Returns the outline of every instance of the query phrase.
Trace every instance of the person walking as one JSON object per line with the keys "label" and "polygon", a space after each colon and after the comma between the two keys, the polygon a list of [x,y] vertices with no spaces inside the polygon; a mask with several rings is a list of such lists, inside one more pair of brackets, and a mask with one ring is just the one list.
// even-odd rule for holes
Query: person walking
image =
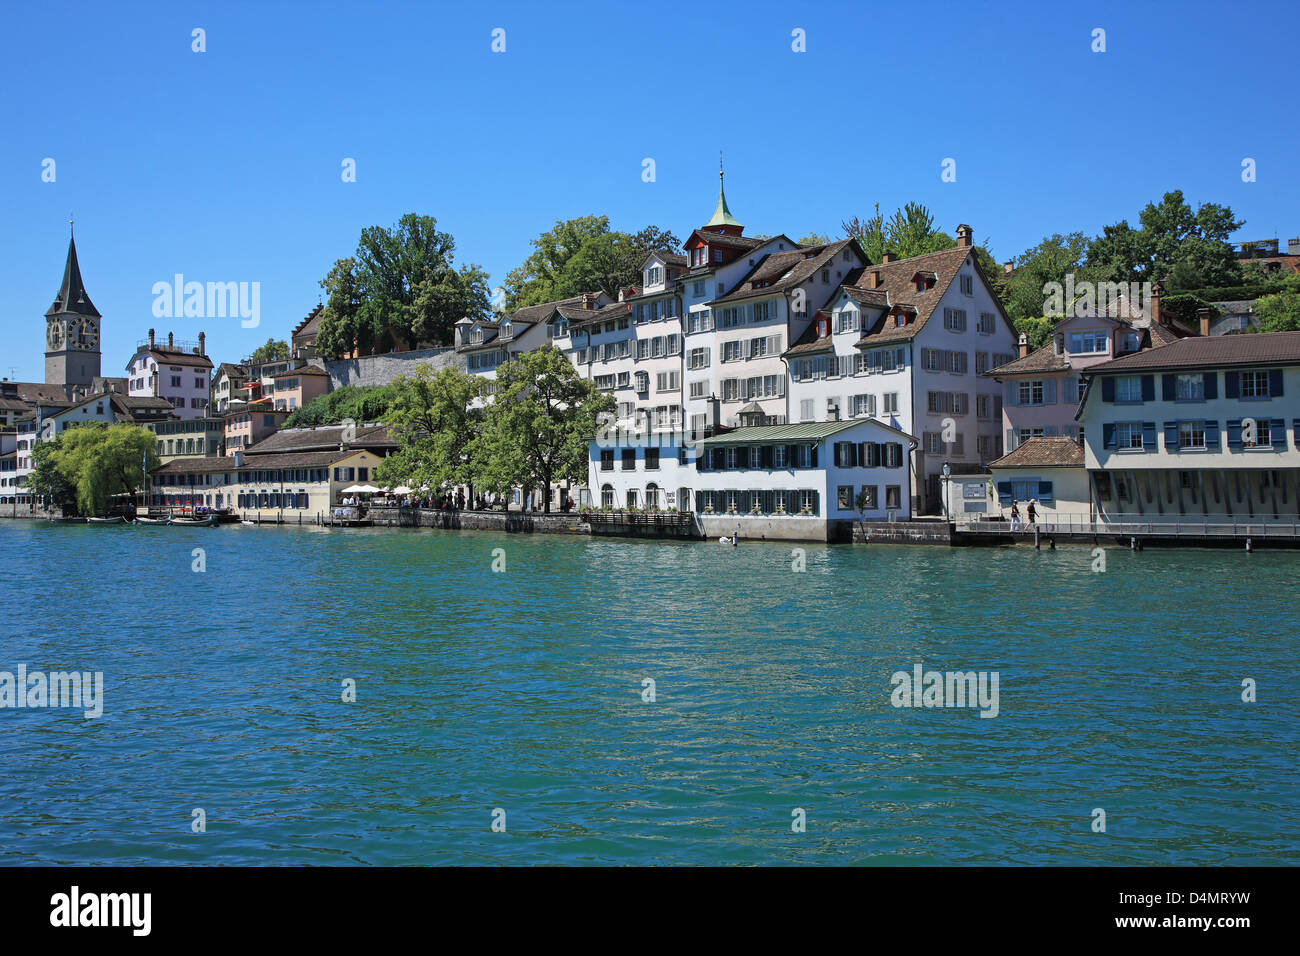
{"label": "person walking", "polygon": [[1035,525],[1037,513],[1035,505],[1035,500],[1031,499],[1027,507],[1028,523],[1031,527]]}
{"label": "person walking", "polygon": [[1017,501],[1013,501],[1011,512],[1011,530],[1016,531],[1020,530],[1021,523],[1021,519]]}

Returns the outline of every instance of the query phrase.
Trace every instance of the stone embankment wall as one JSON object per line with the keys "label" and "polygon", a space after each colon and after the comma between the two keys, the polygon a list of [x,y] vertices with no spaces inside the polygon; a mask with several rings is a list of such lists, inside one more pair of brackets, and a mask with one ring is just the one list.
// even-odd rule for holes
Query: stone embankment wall
{"label": "stone embankment wall", "polygon": [[390,353],[324,362],[323,367],[330,375],[332,389],[348,386],[375,386],[387,384],[399,375],[412,376],[418,365],[428,363],[436,371],[445,366],[452,365],[465,369],[464,358],[448,347]]}
{"label": "stone embankment wall", "polygon": [[375,526],[392,527],[419,527],[455,530],[485,530],[518,533],[588,534],[589,530],[578,514],[552,514],[488,511],[449,511],[373,508],[366,513]]}

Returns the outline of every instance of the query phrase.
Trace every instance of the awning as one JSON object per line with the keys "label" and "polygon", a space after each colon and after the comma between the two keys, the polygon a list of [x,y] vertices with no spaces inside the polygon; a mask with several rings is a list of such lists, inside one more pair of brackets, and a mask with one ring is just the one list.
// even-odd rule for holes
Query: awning
{"label": "awning", "polygon": [[381,489],[369,484],[356,484],[342,489],[342,493],[346,494],[359,493],[365,493],[369,494],[380,493]]}

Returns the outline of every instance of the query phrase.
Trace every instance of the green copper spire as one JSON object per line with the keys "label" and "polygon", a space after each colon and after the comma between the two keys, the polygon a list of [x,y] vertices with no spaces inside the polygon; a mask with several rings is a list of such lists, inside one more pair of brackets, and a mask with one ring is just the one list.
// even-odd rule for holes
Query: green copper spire
{"label": "green copper spire", "polygon": [[719,187],[719,195],[715,211],[710,221],[706,223],[705,228],[721,226],[732,226],[739,227],[743,225],[733,217],[728,207],[723,186],[723,173],[720,154]]}

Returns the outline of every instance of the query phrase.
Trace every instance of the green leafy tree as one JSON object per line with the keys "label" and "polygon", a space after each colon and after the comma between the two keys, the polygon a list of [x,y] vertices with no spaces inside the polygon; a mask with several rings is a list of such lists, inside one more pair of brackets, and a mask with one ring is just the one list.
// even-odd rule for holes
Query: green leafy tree
{"label": "green leafy tree", "polygon": [[1256,322],[1249,331],[1263,332],[1300,331],[1300,276],[1290,276],[1287,281],[1287,288],[1283,291],[1255,299],[1254,308]]}
{"label": "green leafy tree", "polygon": [[1054,327],[1058,320],[1052,317],[1023,317],[1012,322],[1017,334],[1026,334],[1030,353],[1048,344]]}
{"label": "green leafy tree", "polygon": [[490,313],[487,274],[477,265],[454,266],[455,241],[450,234],[437,230],[435,218],[411,213],[404,215],[392,230],[374,225],[363,230],[354,257],[337,261],[321,284],[327,294],[316,345],[323,354],[336,358],[356,350],[361,354],[386,351],[398,345],[450,344],[454,325],[461,317],[487,317]]}
{"label": "green leafy tree", "polygon": [[680,248],[681,242],[672,232],[651,225],[634,234],[612,231],[607,216],[585,216],[559,222],[532,242],[533,251],[521,265],[509,272],[504,285],[506,310],[558,300],[598,289],[615,298],[620,288],[640,284],[640,267],[650,252],[671,252]]}
{"label": "green leafy tree", "polygon": [[568,358],[557,349],[547,348],[525,353],[497,369],[497,391],[484,416],[481,429],[471,444],[470,454],[479,483],[492,491],[504,494],[514,487],[545,489],[545,511],[550,511],[551,490],[555,482],[583,480],[587,476],[588,442],[595,435],[598,415],[615,410],[614,398],[597,390],[593,382],[581,378]]}
{"label": "green leafy tree", "polygon": [[288,359],[290,355],[290,347],[285,341],[268,338],[267,342],[255,350],[250,357],[250,364],[255,365]]}
{"label": "green leafy tree", "polygon": [[1159,203],[1148,203],[1140,213],[1140,228],[1134,229],[1126,220],[1104,227],[1102,235],[1093,240],[1088,251],[1087,264],[1101,268],[1103,280],[1125,282],[1162,282],[1172,290],[1190,290],[1213,286],[1233,286],[1242,282],[1241,266],[1227,238],[1245,223],[1236,218],[1229,207],[1211,203],[1202,204],[1195,210],[1186,202],[1181,189],[1165,193]]}
{"label": "green leafy tree", "polygon": [[798,244],[804,246],[819,246],[829,244],[832,240],[828,235],[816,233],[811,233],[798,240]]}
{"label": "green leafy tree", "polygon": [[[1090,240],[1079,231],[1065,235],[1054,234],[1024,252],[1014,260],[1014,272],[1004,278],[1001,290],[1004,309],[1013,324],[1023,319],[1038,318],[1050,310],[1048,306],[1049,295],[1043,288],[1050,283],[1058,283],[1064,288],[1067,276],[1072,274],[1076,285],[1085,281],[1098,281],[1104,277],[1103,268],[1085,265]],[[1072,314],[1075,302],[1062,302],[1064,314]]]}
{"label": "green leafy tree", "polygon": [[846,236],[857,239],[872,263],[881,263],[884,253],[891,252],[900,258],[908,258],[954,247],[957,243],[953,237],[935,228],[933,214],[922,204],[910,202],[895,211],[888,220],[883,217],[876,203],[874,215],[863,221],[856,216],[841,223]]}
{"label": "green leafy tree", "polygon": [[395,398],[394,388],[391,384],[380,386],[344,386],[317,398],[293,411],[284,421],[282,428],[316,427],[341,424],[347,420],[362,423],[385,421],[388,410]]}
{"label": "green leafy tree", "polygon": [[26,489],[32,494],[44,499],[47,510],[50,506],[68,516],[77,516],[77,490],[75,476],[71,478],[60,470],[58,453],[59,439],[52,441],[37,441],[32,450],[33,470],[27,480]]}
{"label": "green leafy tree", "polygon": [[39,474],[33,476],[32,492],[47,495],[66,510],[70,492],[77,513],[84,515],[101,515],[107,513],[111,498],[121,495],[134,496],[143,486],[142,464],[149,471],[159,466],[155,436],[144,428],[128,423],[107,424],[100,422],[91,422],[63,432],[52,443],[39,442],[34,452],[35,466]]}
{"label": "green leafy tree", "polygon": [[422,363],[411,377],[399,377],[389,384],[394,394],[385,419],[398,445],[398,451],[384,459],[376,470],[376,478],[387,487],[407,486],[440,489],[447,485],[473,484],[469,451],[484,410],[470,406],[483,390],[483,380],[452,366],[445,367],[435,373],[430,365]]}

